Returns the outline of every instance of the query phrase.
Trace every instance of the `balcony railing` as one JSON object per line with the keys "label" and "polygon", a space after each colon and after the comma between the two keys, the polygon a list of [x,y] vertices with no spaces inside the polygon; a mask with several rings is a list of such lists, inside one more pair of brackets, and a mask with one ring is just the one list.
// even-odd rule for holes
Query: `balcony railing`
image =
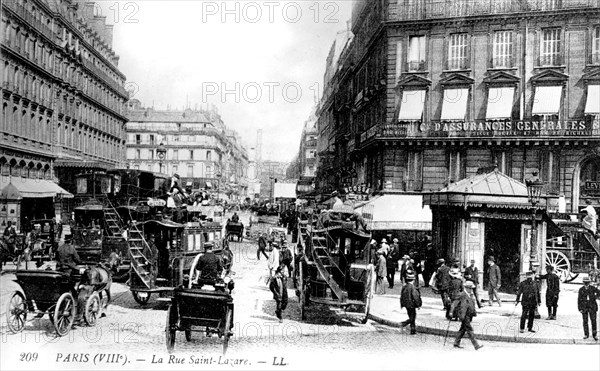
{"label": "balcony railing", "polygon": [[564,9],[596,7],[600,7],[600,0],[579,0],[575,1],[567,0],[457,0],[453,1],[441,0],[399,0],[397,4],[391,6],[397,9],[390,9],[391,20],[417,20],[456,17],[475,16],[487,14],[502,14],[529,11],[550,11]]}
{"label": "balcony railing", "polygon": [[462,70],[469,69],[470,67],[469,59],[467,58],[461,58],[459,59],[452,59],[448,60],[447,67],[448,65],[448,70]]}
{"label": "balcony railing", "polygon": [[496,57],[492,59],[492,64],[493,68],[510,68],[514,67],[513,58],[509,56],[504,56],[502,57]]}
{"label": "balcony railing", "polygon": [[408,61],[407,64],[407,71],[412,72],[425,71],[426,69],[426,62],[424,61]]}
{"label": "balcony railing", "polygon": [[539,61],[539,66],[545,67],[552,66],[559,66],[563,65],[563,59],[561,55],[555,54],[551,54],[553,55],[546,55],[540,56]]}

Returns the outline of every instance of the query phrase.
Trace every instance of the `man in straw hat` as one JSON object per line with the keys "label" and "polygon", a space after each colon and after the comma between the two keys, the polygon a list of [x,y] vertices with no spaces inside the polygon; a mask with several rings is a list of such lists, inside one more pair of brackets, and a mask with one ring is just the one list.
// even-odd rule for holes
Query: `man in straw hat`
{"label": "man in straw hat", "polygon": [[600,298],[600,291],[595,287],[590,285],[591,280],[587,276],[583,278],[584,286],[579,289],[578,296],[578,309],[582,315],[583,321],[584,339],[589,339],[588,317],[591,322],[593,340],[598,341],[597,332],[597,316],[598,306],[597,302]]}
{"label": "man in straw hat", "polygon": [[523,333],[524,331],[526,320],[527,322],[527,327],[529,332],[534,332],[533,327],[535,315],[535,309],[542,303],[538,286],[534,279],[535,271],[528,271],[526,274],[526,279],[519,284],[516,298],[515,307],[520,301],[522,305],[522,313],[520,323],[520,332]]}
{"label": "man in straw hat", "polygon": [[475,337],[472,325],[471,324],[472,318],[477,315],[474,301],[471,297],[474,285],[471,281],[467,281],[464,286],[465,291],[460,293],[458,301],[458,316],[461,322],[461,326],[454,343],[454,348],[462,348],[460,343],[466,332],[476,351],[483,347],[483,345],[479,344]]}
{"label": "man in straw hat", "polygon": [[402,322],[402,326],[405,327],[410,324],[410,334],[412,335],[416,334],[416,310],[420,308],[422,304],[421,296],[419,291],[413,284],[415,277],[414,272],[409,272],[406,277],[406,284],[402,288],[400,299],[401,308],[406,308],[408,316],[409,316],[408,320]]}

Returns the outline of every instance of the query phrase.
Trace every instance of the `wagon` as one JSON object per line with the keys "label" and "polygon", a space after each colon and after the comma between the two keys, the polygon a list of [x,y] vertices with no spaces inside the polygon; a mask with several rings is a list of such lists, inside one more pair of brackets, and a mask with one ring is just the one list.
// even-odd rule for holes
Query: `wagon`
{"label": "wagon", "polygon": [[228,240],[232,240],[232,236],[236,236],[239,243],[243,240],[244,225],[240,222],[237,222],[229,221],[226,225],[226,239]]}
{"label": "wagon", "polygon": [[177,331],[184,331],[187,342],[192,341],[192,332],[203,333],[208,337],[214,334],[223,339],[223,355],[227,351],[229,339],[232,335],[234,310],[234,303],[230,292],[233,287],[233,282],[227,277],[216,281],[204,280],[193,280],[193,274],[198,259],[196,259],[190,271],[192,279],[175,289],[167,314],[165,333],[167,350],[173,352],[175,344]]}
{"label": "wagon", "polygon": [[[28,313],[36,313],[38,319],[47,313],[58,335],[63,336],[69,332],[75,319],[77,307],[77,294],[74,283],[67,274],[58,271],[42,270],[24,270],[16,272],[16,281],[24,291],[14,291],[7,305],[6,315],[8,328],[14,333],[21,332],[25,326]],[[83,317],[86,323],[91,326],[95,325],[97,319],[107,307],[110,300],[110,293],[108,287],[102,286],[96,288],[86,301]]]}

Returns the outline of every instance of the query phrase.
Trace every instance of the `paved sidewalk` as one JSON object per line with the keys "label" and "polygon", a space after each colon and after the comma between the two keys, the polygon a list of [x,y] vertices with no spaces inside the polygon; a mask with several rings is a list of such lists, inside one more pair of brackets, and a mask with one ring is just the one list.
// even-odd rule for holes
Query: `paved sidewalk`
{"label": "paved sidewalk", "polygon": [[[477,338],[481,340],[532,343],[565,344],[600,344],[591,338],[583,340],[582,316],[577,309],[577,293],[581,285],[577,284],[562,284],[557,315],[557,320],[546,320],[547,314],[544,293],[542,293],[542,306],[538,307],[542,319],[536,319],[534,323],[535,333],[519,333],[519,325],[522,308],[520,304],[515,308],[515,295],[502,294],[501,298],[505,301],[500,308],[497,303],[490,307],[484,304],[472,322]],[[460,326],[460,322],[446,320],[440,297],[432,292],[431,288],[421,288],[423,307],[417,311],[417,332],[436,334],[444,336],[448,330],[448,342],[453,341]],[[374,296],[370,312],[370,318],[377,322],[395,327],[401,327],[400,323],[408,318],[405,309],[400,309],[399,295],[401,287],[397,285],[392,289],[386,288],[386,294]],[[487,301],[487,293],[480,293],[480,298]],[[408,327],[403,330],[409,331]]]}

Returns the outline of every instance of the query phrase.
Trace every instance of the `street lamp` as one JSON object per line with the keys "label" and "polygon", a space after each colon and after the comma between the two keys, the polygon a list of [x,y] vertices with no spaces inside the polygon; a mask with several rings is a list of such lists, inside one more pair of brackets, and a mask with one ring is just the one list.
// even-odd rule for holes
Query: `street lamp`
{"label": "street lamp", "polygon": [[167,150],[165,148],[163,143],[161,142],[158,147],[156,151],[157,152],[157,156],[159,160],[159,172],[163,173],[162,168],[162,161],[166,158],[166,154]]}
{"label": "street lamp", "polygon": [[217,198],[217,204],[219,204],[220,196],[220,184],[222,175],[221,173],[217,173],[216,176],[218,180]]}
{"label": "street lamp", "polygon": [[529,201],[532,206],[532,229],[530,243],[530,269],[533,269],[533,263],[537,261],[537,233],[536,216],[537,206],[540,202],[542,190],[544,183],[537,177],[538,172],[534,171],[531,178],[526,180],[526,184],[528,196]]}

